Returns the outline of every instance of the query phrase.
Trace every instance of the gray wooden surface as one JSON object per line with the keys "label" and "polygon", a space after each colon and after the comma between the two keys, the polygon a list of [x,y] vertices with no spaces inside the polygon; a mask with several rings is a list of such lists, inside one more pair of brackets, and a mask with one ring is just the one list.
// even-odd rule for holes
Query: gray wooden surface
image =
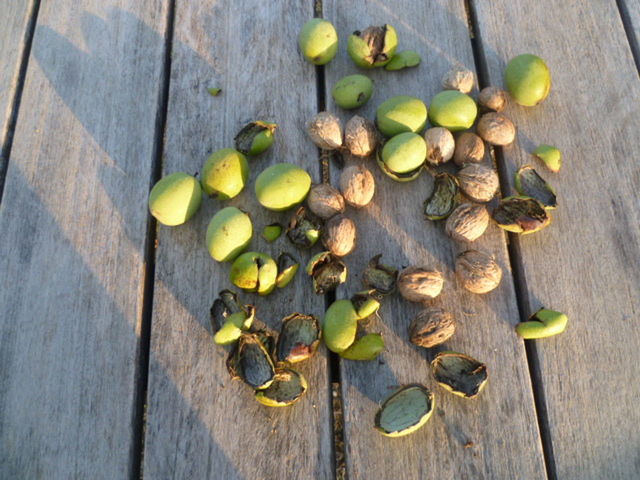
{"label": "gray wooden surface", "polygon": [[[421,307],[405,301],[397,293],[384,300],[380,320],[372,323],[371,330],[383,332],[387,348],[380,361],[368,362],[341,361],[348,473],[350,479],[431,478],[544,478],[545,471],[524,347],[511,327],[519,320],[503,232],[491,225],[485,236],[470,246],[493,254],[504,270],[504,280],[498,289],[484,296],[473,295],[457,285],[453,271],[454,258],[466,245],[456,245],[444,232],[444,224],[427,221],[422,215],[422,205],[432,186],[426,171],[414,182],[398,183],[385,176],[372,158],[368,164],[375,176],[377,190],[373,203],[363,210],[348,212],[358,225],[359,241],[356,251],[346,259],[353,275],[346,290],[352,293],[362,288],[360,272],[370,257],[384,253],[383,261],[396,266],[419,265],[440,269],[446,277],[443,293],[431,303],[451,311],[458,322],[457,332],[445,347],[472,355],[487,364],[490,378],[487,387],[477,399],[469,400],[454,396],[435,384],[428,366],[434,352],[413,346],[408,340],[408,326]],[[323,15],[335,23],[342,39],[354,30],[388,21],[397,28],[401,49],[415,49],[422,57],[422,64],[414,69],[400,72],[374,71],[370,74],[375,83],[375,93],[366,106],[358,112],[373,119],[377,105],[393,95],[404,94],[416,96],[428,103],[440,89],[441,78],[457,61],[473,70],[474,66],[462,2],[431,2],[427,6],[410,1],[396,1],[386,5],[368,1],[348,2],[326,1]],[[434,391],[437,408],[429,423],[414,435],[388,440],[373,429],[374,415],[379,405],[398,385],[413,382],[423,383]],[[326,68],[327,92],[341,76],[355,73],[356,69],[344,51]]]}
{"label": "gray wooden surface", "polygon": [[[206,199],[196,217],[180,228],[157,227],[155,258],[146,258],[147,200],[156,151],[162,151],[162,172],[199,172],[210,151],[231,146],[236,132],[247,120],[264,119],[281,125],[272,151],[251,161],[252,177],[246,192],[228,203],[251,211],[256,235],[252,247],[275,255],[287,248],[305,264],[308,254],[293,249],[284,237],[269,246],[257,237],[264,225],[289,215],[269,213],[255,205],[252,180],[267,165],[284,160],[302,165],[319,181],[318,153],[303,131],[303,122],[317,111],[316,71],[297,53],[296,38],[301,25],[313,15],[314,2],[260,2],[91,0],[54,2],[42,0],[26,76],[20,79],[19,66],[33,1],[2,1],[0,40],[0,140],[14,136],[0,211],[0,478],[137,478],[142,453],[145,478],[330,478],[334,477],[329,359],[323,346],[317,357],[301,367],[311,386],[305,399],[290,409],[270,409],[257,404],[246,387],[230,380],[224,366],[225,350],[212,344],[207,311],[218,291],[228,286],[228,265],[215,264],[204,247],[205,226],[223,202]],[[507,112],[520,128],[516,145],[503,150],[508,178],[519,164],[532,163],[558,191],[560,205],[548,230],[515,240],[513,261],[524,268],[515,278],[526,312],[543,305],[567,311],[571,324],[562,336],[530,343],[531,378],[524,344],[512,333],[519,316],[506,243],[510,239],[493,226],[474,247],[494,254],[506,273],[499,289],[481,297],[456,288],[452,261],[463,245],[453,245],[439,226],[423,220],[420,209],[431,187],[427,174],[409,185],[392,182],[370,161],[379,188],[372,205],[361,211],[347,210],[360,230],[358,250],[347,258],[352,278],[338,298],[359,289],[362,266],[374,253],[399,266],[418,263],[443,269],[446,291],[432,303],[452,310],[458,321],[458,332],[446,346],[475,356],[489,365],[489,383],[477,400],[452,396],[436,385],[427,367],[431,354],[408,344],[406,328],[419,307],[392,296],[368,328],[384,333],[388,348],[379,362],[339,362],[344,401],[346,458],[349,478],[546,478],[543,442],[552,479],[640,478],[639,335],[635,324],[640,302],[640,177],[638,137],[640,82],[616,2],[516,2],[475,0],[480,43],[491,83],[501,84],[505,61],[526,50],[546,58],[554,77],[551,96],[537,108],[510,107]],[[326,67],[327,104],[332,111],[330,88],[341,76],[358,71],[344,53],[349,32],[373,24],[391,23],[399,30],[401,49],[416,49],[424,58],[420,68],[402,72],[368,71],[376,83],[374,96],[362,112],[371,119],[376,106],[391,95],[410,94],[429,102],[448,66],[457,61],[474,68],[464,2],[324,1],[324,15],[338,27],[341,43],[338,57]],[[410,437],[387,440],[371,429],[378,403],[398,384],[424,382],[436,395],[436,411],[426,427]],[[264,299],[248,293],[242,298],[257,304],[260,318],[276,329],[282,316],[297,311],[322,315],[326,298],[310,294],[309,280],[301,271],[294,284]],[[145,418],[135,406],[146,376],[140,353],[150,333],[141,329],[146,263],[155,261],[148,385]],[[556,144],[566,155],[561,173],[549,174],[528,153],[539,143]],[[637,0],[625,0],[631,34],[637,43],[640,20]],[[7,122],[17,85],[25,81],[15,133]],[[166,130],[159,133],[163,85],[170,74]],[[166,39],[172,38],[171,70],[164,71]],[[166,32],[171,4],[175,5],[175,31]],[[136,434],[145,420],[144,452]],[[221,96],[210,97],[207,87],[222,87]],[[331,177],[335,185],[340,171],[332,164]],[[543,407],[536,413],[533,391]]]}
{"label": "gray wooden surface", "polygon": [[[5,154],[2,150],[6,141],[7,130],[19,77],[20,64],[25,46],[25,39],[27,31],[27,27],[33,12],[33,1],[7,1],[0,3],[0,16],[3,20],[3,25],[0,31],[0,154]],[[0,176],[4,171],[4,165],[5,159],[0,156]]]}
{"label": "gray wooden surface", "polygon": [[[317,151],[304,132],[303,123],[317,111],[315,69],[298,55],[295,39],[300,26],[313,15],[312,4],[297,5],[246,1],[242,10],[229,2],[219,3],[212,0],[198,3],[177,2],[163,173],[199,171],[210,151],[233,146],[233,137],[246,122],[254,120],[274,121],[280,125],[273,148],[260,157],[250,159],[251,179],[244,192],[229,203],[204,198],[201,210],[188,224],[175,228],[159,227],[153,311],[147,429],[144,470],[147,478],[270,478],[329,478],[332,472],[330,390],[325,348],[299,368],[310,384],[306,397],[290,408],[267,408],[253,399],[253,391],[241,382],[231,380],[225,366],[226,350],[214,344],[209,326],[208,309],[219,291],[227,287],[237,290],[228,280],[229,264],[215,263],[204,246],[206,227],[213,214],[228,203],[250,211],[255,233],[250,248],[276,256],[285,249],[303,263],[293,283],[263,299],[256,294],[241,295],[245,302],[257,305],[259,318],[278,331],[281,318],[298,311],[322,317],[325,297],[312,294],[310,282],[303,270],[310,254],[297,250],[284,235],[270,246],[259,237],[263,227],[275,221],[286,223],[291,213],[272,213],[261,207],[256,201],[253,186],[256,175],[271,164],[285,160],[305,167],[317,182],[320,174]],[[223,89],[219,97],[211,97],[206,90],[214,85]]]}
{"label": "gray wooden surface", "polygon": [[[640,44],[640,0],[622,0],[622,4],[625,11],[628,15],[631,26],[633,38],[635,42],[635,48],[639,48]],[[640,54],[640,52],[636,52],[636,55]]]}
{"label": "gray wooden surface", "polygon": [[151,171],[155,121],[162,70],[163,33],[166,10],[160,2],[121,1],[119,7],[104,7],[102,1],[44,2],[40,10],[0,212],[0,452],[0,478],[123,478],[129,475],[135,450],[134,437],[134,399],[144,272],[143,255],[147,219],[146,204]]}
{"label": "gray wooden surface", "polygon": [[[567,312],[570,323],[564,335],[536,342],[557,474],[560,479],[640,478],[640,413],[637,407],[640,390],[640,334],[636,324],[640,303],[640,197],[638,193],[640,142],[638,135],[640,84],[615,4],[607,1],[555,3],[552,16],[547,5],[538,2],[482,1],[477,3],[482,38],[492,82],[501,83],[505,60],[522,52],[535,52],[545,58],[553,74],[553,86],[547,101],[535,108],[513,107],[507,112],[519,127],[517,143],[503,151],[510,173],[519,165],[532,162],[557,190],[559,206],[551,226],[544,231],[520,239],[530,311],[544,305]],[[544,170],[528,153],[539,143],[557,145],[564,153],[564,165],[557,176]],[[575,32],[585,32],[577,42]]]}

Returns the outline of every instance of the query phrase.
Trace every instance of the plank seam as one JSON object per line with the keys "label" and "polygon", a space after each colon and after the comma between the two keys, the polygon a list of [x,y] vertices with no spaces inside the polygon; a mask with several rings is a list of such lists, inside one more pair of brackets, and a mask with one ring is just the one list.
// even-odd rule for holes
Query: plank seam
{"label": "plank seam", "polygon": [[640,77],[640,47],[634,34],[634,30],[628,8],[624,0],[616,0],[616,2],[623,26],[630,48],[636,67],[637,71]]}
{"label": "plank seam", "polygon": [[[548,412],[544,401],[545,395],[535,342],[530,339],[524,342],[534,401],[547,477],[550,480],[557,480],[557,472],[549,424]],[[526,320],[530,314],[529,292],[524,268],[518,234],[507,233],[507,249],[513,280],[517,306],[521,322]],[[482,36],[480,30],[474,0],[464,0],[465,9],[469,26],[470,38],[479,87],[481,89],[489,85],[488,64],[484,53]],[[499,175],[501,192],[509,191],[508,174],[502,148],[493,146],[493,152]]]}
{"label": "plank seam", "polygon": [[40,0],[34,0],[32,6],[23,40],[23,47],[14,96],[11,102],[10,113],[5,137],[2,141],[0,153],[0,205],[2,202],[5,182],[13,141],[14,132],[17,124],[18,114],[28,66],[40,5]]}
{"label": "plank seam", "polygon": [[[134,390],[133,427],[133,434],[130,476],[132,480],[139,480],[143,478],[145,438],[146,430],[146,408],[148,385],[150,352],[151,330],[155,276],[155,253],[157,237],[157,221],[148,213],[146,237],[144,253],[144,269],[143,302],[141,316],[139,355],[136,370]],[[176,0],[169,0],[164,41],[165,46],[163,62],[162,85],[158,92],[158,97],[155,124],[155,130],[149,191],[162,175],[162,160],[167,119],[171,71],[171,58],[173,46]]]}

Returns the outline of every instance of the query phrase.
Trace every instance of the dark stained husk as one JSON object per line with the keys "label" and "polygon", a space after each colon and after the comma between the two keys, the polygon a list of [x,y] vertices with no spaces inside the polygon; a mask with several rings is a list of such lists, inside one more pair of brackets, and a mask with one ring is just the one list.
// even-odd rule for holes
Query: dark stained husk
{"label": "dark stained husk", "polygon": [[398,270],[392,267],[380,263],[380,259],[383,254],[378,254],[371,259],[367,267],[363,273],[363,282],[366,287],[376,290],[380,295],[387,295],[393,292],[396,287],[398,274]]}
{"label": "dark stained husk", "polygon": [[322,223],[319,219],[309,212],[303,207],[299,207],[291,218],[286,234],[290,241],[295,245],[302,248],[311,248],[320,238]]}
{"label": "dark stained husk", "polygon": [[533,167],[526,165],[518,170],[515,177],[515,187],[520,195],[527,196],[535,199],[542,203],[546,209],[553,209],[557,208],[557,201],[555,191],[536,171]]}
{"label": "dark stained husk", "polygon": [[337,286],[345,282],[347,278],[347,268],[345,263],[338,257],[332,254],[328,250],[317,254],[311,258],[306,268],[306,273],[312,277],[314,289],[315,293],[322,295],[337,288]]}
{"label": "dark stained husk", "polygon": [[439,173],[434,178],[434,185],[432,193],[428,199],[424,202],[424,212],[427,219],[432,220],[441,220],[447,218],[457,206],[459,197],[458,193],[459,189],[456,179],[453,175],[446,173]]}
{"label": "dark stained husk", "polygon": [[224,324],[227,318],[232,314],[243,311],[247,312],[245,306],[238,301],[237,293],[226,289],[219,292],[218,297],[214,301],[210,309],[210,320],[213,331],[214,332],[218,331]]}
{"label": "dark stained husk", "polygon": [[264,405],[271,407],[282,407],[291,405],[299,400],[305,393],[307,389],[307,384],[306,380],[302,374],[294,370],[286,368],[277,368],[274,379],[270,386],[265,389],[257,391],[255,395],[256,400]]}
{"label": "dark stained husk", "polygon": [[524,234],[534,233],[548,226],[551,221],[551,218],[544,205],[537,200],[530,197],[522,196],[510,196],[501,200],[499,204],[492,213],[492,217],[500,227],[508,231]]}
{"label": "dark stained husk", "polygon": [[478,395],[485,385],[487,381],[488,375],[486,365],[465,354],[456,352],[446,351],[438,354],[432,362],[431,365],[434,376],[439,385],[456,395],[466,398],[472,398]]}
{"label": "dark stained husk", "polygon": [[386,436],[395,437],[403,436],[414,432],[420,428],[428,421],[435,407],[435,400],[433,394],[424,386],[417,384],[410,384],[402,387],[386,399],[378,411],[375,417],[375,428],[381,433]]}
{"label": "dark stained husk", "polygon": [[259,335],[252,333],[245,333],[238,339],[236,354],[236,358],[232,363],[236,373],[246,384],[255,389],[262,389],[268,387],[273,380],[275,373],[275,368],[271,357],[262,342]]}
{"label": "dark stained husk", "polygon": [[289,364],[303,361],[311,357],[316,351],[319,345],[321,332],[318,319],[314,316],[295,313],[283,319],[281,329],[277,345],[277,361]]}

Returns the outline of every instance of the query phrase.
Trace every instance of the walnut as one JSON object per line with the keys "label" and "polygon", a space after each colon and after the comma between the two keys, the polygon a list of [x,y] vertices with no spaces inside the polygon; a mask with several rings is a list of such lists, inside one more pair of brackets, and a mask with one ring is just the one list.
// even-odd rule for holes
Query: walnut
{"label": "walnut", "polygon": [[458,90],[463,93],[467,94],[473,89],[474,83],[474,73],[471,71],[461,66],[456,66],[449,71],[443,78],[442,83],[443,88],[447,90]]}
{"label": "walnut", "polygon": [[340,189],[344,198],[348,204],[356,208],[363,207],[369,204],[375,192],[375,181],[373,176],[369,170],[363,165],[358,164],[346,167],[342,172],[340,178]]}
{"label": "walnut", "polygon": [[326,220],[337,214],[343,213],[345,209],[345,202],[343,197],[339,191],[330,185],[325,183],[312,185],[307,198],[307,203],[310,209],[314,214],[323,219]]}
{"label": "walnut", "polygon": [[347,122],[345,128],[345,146],[353,156],[364,157],[371,155],[374,151],[378,143],[378,135],[374,124],[365,118],[356,115]]}
{"label": "walnut", "polygon": [[420,302],[429,300],[438,296],[443,288],[444,280],[442,273],[438,271],[420,267],[408,267],[400,272],[397,282],[399,291],[404,299],[414,302]]}
{"label": "walnut", "polygon": [[494,145],[503,146],[511,144],[515,140],[516,129],[514,124],[504,115],[500,113],[490,112],[481,116],[476,128],[478,135],[488,142]]}
{"label": "walnut", "polygon": [[429,308],[422,311],[413,319],[409,329],[409,333],[410,341],[414,344],[426,348],[431,348],[441,344],[447,340],[454,334],[456,325],[453,315],[440,308]]}
{"label": "walnut", "polygon": [[481,90],[478,97],[478,102],[480,106],[487,110],[492,110],[498,112],[502,111],[505,107],[507,102],[507,93],[498,87],[490,86]]}
{"label": "walnut", "polygon": [[336,215],[327,222],[322,237],[322,243],[331,253],[339,257],[347,255],[353,251],[356,245],[356,241],[357,233],[355,223],[350,219],[343,215]]}
{"label": "walnut", "polygon": [[453,156],[455,148],[455,141],[453,136],[448,129],[440,127],[428,128],[424,134],[425,142],[427,146],[427,154],[426,161],[430,164],[436,166],[449,161]]}
{"label": "walnut", "polygon": [[500,283],[502,276],[502,270],[492,257],[476,250],[467,250],[459,255],[456,261],[456,276],[465,289],[478,294],[486,293],[496,288]]}
{"label": "walnut", "polygon": [[465,195],[474,201],[484,203],[488,202],[494,197],[498,190],[499,186],[499,179],[496,171],[492,168],[484,165],[474,164],[469,164],[460,170],[457,175],[459,184],[461,189]]}
{"label": "walnut", "polygon": [[463,132],[457,139],[455,143],[455,149],[453,159],[455,164],[461,167],[467,163],[480,163],[484,160],[485,148],[483,140],[477,135],[471,132]]}
{"label": "walnut", "polygon": [[465,242],[473,242],[483,234],[488,226],[490,217],[486,207],[483,205],[468,204],[462,204],[456,208],[448,218],[445,225],[445,232],[456,241]]}
{"label": "walnut", "polygon": [[342,146],[343,140],[342,125],[338,117],[328,112],[320,112],[312,119],[307,123],[307,133],[316,146],[325,150],[333,150],[338,149]]}

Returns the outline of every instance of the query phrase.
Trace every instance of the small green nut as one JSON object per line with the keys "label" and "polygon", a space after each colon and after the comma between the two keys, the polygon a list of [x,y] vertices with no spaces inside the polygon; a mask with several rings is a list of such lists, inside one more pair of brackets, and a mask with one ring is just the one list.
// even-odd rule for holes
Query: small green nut
{"label": "small green nut", "polygon": [[381,334],[375,333],[365,335],[357,340],[348,348],[344,351],[340,353],[340,357],[350,360],[367,361],[374,360],[385,348],[384,340]]}
{"label": "small green nut", "polygon": [[332,95],[335,102],[338,106],[344,109],[353,109],[363,106],[370,98],[373,91],[373,84],[372,80],[365,76],[360,74],[354,74],[342,78],[335,84],[332,90]]}
{"label": "small green nut", "polygon": [[249,215],[235,207],[230,207],[224,208],[215,214],[209,223],[206,234],[206,242],[207,248],[211,256],[217,261],[221,262],[234,260],[249,244],[251,240],[253,232],[252,222]]}
{"label": "small green nut", "polygon": [[384,144],[382,151],[378,150],[377,161],[383,172],[396,181],[405,182],[413,180],[419,176],[425,161],[427,152],[427,146],[422,136],[414,133],[407,132],[396,135]]}
{"label": "small green nut", "polygon": [[383,435],[390,437],[398,437],[410,434],[416,431],[424,425],[430,418],[435,408],[435,401],[433,393],[424,386],[417,384],[402,385],[402,387],[387,398],[382,404],[375,417],[375,428]]}
{"label": "small green nut", "polygon": [[278,223],[274,223],[264,227],[261,236],[269,243],[273,242],[279,238],[283,230],[283,226]]}
{"label": "small green nut", "polygon": [[351,346],[354,342],[356,337],[357,325],[359,318],[351,301],[343,299],[335,301],[326,311],[323,323],[323,338],[328,349],[336,353],[341,353]]}
{"label": "small green nut", "polygon": [[276,284],[278,288],[284,288],[293,280],[300,266],[299,262],[292,256],[284,251],[278,258],[278,274],[276,280]]}
{"label": "small green nut", "polygon": [[432,100],[429,110],[429,121],[435,126],[443,127],[453,132],[469,129],[473,124],[477,115],[477,106],[474,100],[468,95],[456,90],[446,90],[437,94]]}
{"label": "small green nut", "polygon": [[202,188],[207,195],[216,197],[221,200],[226,200],[234,197],[242,191],[247,182],[249,174],[248,162],[243,154],[234,149],[227,148],[217,151],[212,154],[204,164],[201,179]]}
{"label": "small green nut", "polygon": [[347,52],[357,66],[367,69],[386,65],[393,56],[397,48],[398,40],[396,30],[390,25],[386,24],[378,27],[371,26],[362,31],[356,31],[348,37]]}
{"label": "small green nut", "polygon": [[561,152],[558,148],[548,145],[542,144],[533,151],[533,155],[540,159],[540,160],[544,162],[548,169],[555,173],[559,172],[561,168],[562,164],[562,156]]}
{"label": "small green nut", "polygon": [[218,96],[221,92],[222,91],[221,88],[216,87],[212,87],[207,89],[208,93],[212,96]]}
{"label": "small green nut", "polygon": [[273,407],[283,407],[291,405],[297,401],[304,395],[308,388],[306,379],[302,374],[294,370],[285,368],[276,369],[274,378],[271,384],[265,389],[256,391],[255,396],[256,400],[266,406]]}
{"label": "small green nut", "polygon": [[408,132],[418,133],[422,131],[426,124],[427,116],[427,107],[420,99],[409,96],[401,95],[390,98],[382,103],[378,108],[376,112],[376,124],[381,133],[387,137],[392,137],[401,133]]}
{"label": "small green nut", "polygon": [[517,103],[524,106],[534,106],[540,103],[548,96],[551,86],[551,76],[549,68],[546,64],[540,57],[530,54],[522,54],[511,59],[508,64],[505,71],[505,80],[508,91]]}
{"label": "small green nut", "polygon": [[281,211],[289,209],[302,202],[307,195],[311,186],[311,177],[306,171],[290,163],[279,163],[269,167],[259,174],[256,180],[255,187],[255,192],[258,200],[261,205],[270,210]]}
{"label": "small green nut", "polygon": [[263,121],[255,121],[247,124],[240,130],[234,139],[236,149],[243,154],[253,156],[258,155],[264,152],[273,144],[275,132],[278,126],[277,124]]}
{"label": "small green nut", "polygon": [[174,226],[183,224],[188,220],[196,213],[200,206],[202,198],[202,191],[199,182],[194,177],[182,172],[177,172],[164,177],[155,184],[150,193],[148,202],[150,213],[161,223],[168,226]]}
{"label": "small green nut", "polygon": [[335,57],[338,47],[338,35],[335,28],[329,21],[319,18],[315,18],[308,21],[303,27],[299,34],[298,43],[302,55],[310,62],[316,65],[323,65],[328,63]]}
{"label": "small green nut", "polygon": [[351,301],[356,311],[358,317],[362,320],[374,315],[380,309],[380,302],[375,294],[376,290],[364,290],[366,291],[358,292],[351,297]]}
{"label": "small green nut", "polygon": [[421,58],[417,52],[410,50],[400,52],[396,53],[386,65],[384,68],[388,71],[395,71],[416,66],[420,64]]}
{"label": "small green nut", "polygon": [[523,339],[535,339],[544,338],[562,333],[565,329],[568,322],[568,317],[563,313],[542,308],[531,316],[528,321],[520,323],[515,327],[517,332]]}
{"label": "small green nut", "polygon": [[268,255],[256,252],[248,252],[239,256],[233,263],[230,270],[230,279],[231,283],[247,292],[258,292],[259,295],[267,295],[275,288],[277,276],[277,266],[274,260]]}

